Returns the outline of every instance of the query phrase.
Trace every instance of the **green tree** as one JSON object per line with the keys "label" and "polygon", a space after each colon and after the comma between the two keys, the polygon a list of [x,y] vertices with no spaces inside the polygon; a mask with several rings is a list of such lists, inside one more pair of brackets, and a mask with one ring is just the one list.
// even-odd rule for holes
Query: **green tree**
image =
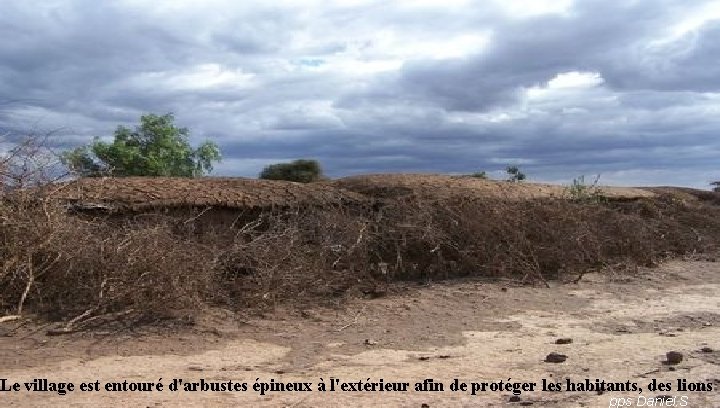
{"label": "green tree", "polygon": [[507,173],[509,177],[508,181],[513,182],[518,182],[522,181],[526,179],[526,175],[522,172],[519,170],[518,166],[508,166],[506,170],[506,174]]}
{"label": "green tree", "polygon": [[716,192],[720,192],[720,181],[714,181],[709,184],[713,186],[713,191]]}
{"label": "green tree", "polygon": [[323,173],[320,164],[315,160],[299,159],[288,163],[281,163],[269,165],[263,169],[259,176],[260,179],[269,180],[282,180],[307,183],[324,179]]}
{"label": "green tree", "polygon": [[82,146],[64,153],[61,157],[64,164],[72,171],[82,176],[98,176],[103,175],[122,176],[169,176],[192,177],[201,176],[212,171],[214,162],[220,161],[221,155],[217,145],[209,141],[204,142],[197,149],[193,149],[189,142],[189,129],[177,127],[174,123],[174,116],[170,114],[162,115],[149,114],[141,116],[139,125],[134,130],[124,126],[119,126],[114,133],[114,141],[110,144],[96,138],[89,146]]}

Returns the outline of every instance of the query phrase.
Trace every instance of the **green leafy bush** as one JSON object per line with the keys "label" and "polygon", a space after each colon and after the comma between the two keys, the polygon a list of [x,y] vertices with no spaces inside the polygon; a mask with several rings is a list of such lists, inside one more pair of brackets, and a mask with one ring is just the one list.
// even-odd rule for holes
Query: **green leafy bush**
{"label": "green leafy bush", "polygon": [[526,180],[526,176],[523,172],[522,173],[518,167],[519,166],[508,166],[506,170],[506,174],[507,173],[509,177],[507,181],[514,182],[518,182]]}
{"label": "green leafy bush", "polygon": [[109,144],[96,138],[89,146],[82,146],[64,153],[61,157],[63,163],[73,172],[81,176],[169,176],[192,177],[201,176],[213,170],[213,162],[220,161],[221,155],[217,144],[207,141],[194,150],[190,144],[188,129],[175,126],[173,114],[160,115],[150,114],[141,116],[140,123],[134,130],[120,125],[114,133],[114,141]]}
{"label": "green leafy bush", "polygon": [[259,176],[260,179],[269,180],[282,180],[305,183],[317,181],[324,179],[323,173],[320,164],[315,160],[300,159],[287,163],[280,163],[270,165],[263,169]]}
{"label": "green leafy bush", "polygon": [[565,189],[565,193],[572,201],[578,201],[596,203],[603,203],[608,201],[604,191],[597,186],[600,176],[598,175],[595,179],[592,184],[586,184],[584,175],[574,178],[571,185]]}

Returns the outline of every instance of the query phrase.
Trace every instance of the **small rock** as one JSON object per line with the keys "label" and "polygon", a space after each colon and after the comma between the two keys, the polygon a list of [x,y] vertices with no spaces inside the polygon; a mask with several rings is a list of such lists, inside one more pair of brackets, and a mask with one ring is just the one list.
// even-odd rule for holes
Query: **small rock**
{"label": "small rock", "polygon": [[675,351],[666,352],[667,364],[674,365],[681,363],[683,360],[683,354],[679,352]]}
{"label": "small rock", "polygon": [[421,408],[429,408],[429,405],[425,403],[422,403],[421,406]]}
{"label": "small rock", "polygon": [[673,372],[677,370],[676,368],[671,366],[672,367],[668,367],[668,371],[669,371]]}
{"label": "small rock", "polygon": [[615,329],[615,332],[620,333],[629,333],[631,332],[628,328],[622,327]]}
{"label": "small rock", "polygon": [[367,345],[377,345],[378,343],[377,341],[370,339],[365,339],[364,344]]}
{"label": "small rock", "polygon": [[204,368],[199,366],[189,366],[188,369],[190,371],[204,371]]}
{"label": "small rock", "polygon": [[567,356],[559,353],[551,352],[553,353],[548,354],[545,359],[545,362],[554,363],[561,363],[567,360]]}
{"label": "small rock", "polygon": [[520,402],[519,406],[529,406],[533,405],[533,402],[529,401],[523,401],[525,402]]}
{"label": "small rock", "polygon": [[422,356],[417,359],[421,361],[426,361],[430,359],[431,358],[426,356]]}
{"label": "small rock", "polygon": [[503,292],[507,292],[508,289],[506,287],[502,287],[501,290]]}
{"label": "small rock", "polygon": [[712,348],[708,347],[704,347],[700,349],[701,352],[706,353],[710,353],[714,351]]}
{"label": "small rock", "polygon": [[561,345],[570,344],[574,341],[570,338],[558,338],[555,343],[556,344]]}
{"label": "small rock", "polygon": [[521,400],[522,399],[518,396],[517,396],[514,395],[509,398],[509,402],[513,403],[516,402],[520,402]]}

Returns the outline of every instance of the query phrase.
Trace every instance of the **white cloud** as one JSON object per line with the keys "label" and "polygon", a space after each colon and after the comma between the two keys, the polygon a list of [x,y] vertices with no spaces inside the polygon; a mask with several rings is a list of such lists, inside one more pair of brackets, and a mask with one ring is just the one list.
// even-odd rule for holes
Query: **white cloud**
{"label": "white cloud", "polygon": [[573,3],[573,0],[496,0],[496,2],[511,18],[525,18],[545,14],[560,14],[567,13]]}
{"label": "white cloud", "polygon": [[404,59],[445,59],[460,58],[481,52],[488,45],[491,36],[490,32],[469,33],[442,38],[434,38],[420,39],[402,35],[393,31],[381,31],[373,43],[373,51],[378,54],[385,55],[394,55]]}
{"label": "white cloud", "polygon": [[714,20],[720,19],[720,2],[716,1],[703,4],[699,2],[699,6],[693,8],[693,11],[689,13],[689,15],[670,27],[671,38],[678,38],[696,30],[708,22]]}
{"label": "white cloud", "polygon": [[573,71],[559,74],[549,81],[547,85],[547,89],[578,88],[587,88],[596,86],[602,84],[604,81],[600,73],[594,72],[584,72]]}
{"label": "white cloud", "polygon": [[256,75],[252,73],[246,73],[239,69],[226,69],[219,64],[202,64],[185,69],[173,71],[145,72],[137,74],[128,79],[128,84],[138,89],[159,89],[192,91],[193,90],[204,90],[216,88],[225,88],[248,89],[258,86]]}

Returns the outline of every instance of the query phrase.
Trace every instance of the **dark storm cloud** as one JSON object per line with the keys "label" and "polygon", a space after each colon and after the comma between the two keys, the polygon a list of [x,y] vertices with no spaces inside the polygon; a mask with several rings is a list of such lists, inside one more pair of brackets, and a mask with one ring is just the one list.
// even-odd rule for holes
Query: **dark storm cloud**
{"label": "dark storm cloud", "polygon": [[605,77],[611,85],[623,89],[650,89],[658,91],[676,91],[717,92],[720,88],[720,19],[706,24],[697,31],[688,33],[676,40],[667,44],[659,44],[647,50],[640,58],[636,58],[628,51],[625,56],[624,62],[616,61],[603,63]]}
{"label": "dark storm cloud", "polygon": [[[647,74],[658,76],[653,80],[665,84],[668,90],[686,90],[680,85],[670,86],[684,72],[686,88],[693,88],[696,78],[691,73],[702,70],[704,76],[711,76],[720,66],[703,67],[708,64],[718,62],[719,48],[714,30],[703,30],[696,34],[699,43],[680,61],[672,61],[672,72],[657,72],[657,66],[662,58],[673,57],[672,50],[639,50],[665,29],[669,20],[684,13],[685,2],[677,1],[639,2],[613,2],[592,0],[579,2],[568,15],[546,15],[517,21],[501,23],[495,27],[494,41],[484,53],[462,60],[442,61],[416,61],[406,64],[398,78],[390,78],[394,88],[385,83],[378,85],[387,93],[402,98],[413,97],[435,101],[450,110],[475,111],[514,103],[522,94],[522,89],[546,82],[559,73],[574,71],[597,71],[613,85],[629,88],[647,83]],[[643,65],[643,57],[653,58]],[[377,95],[369,94],[370,99]]]}
{"label": "dark storm cloud", "polygon": [[720,19],[720,10],[711,8],[712,3],[675,0],[616,1],[576,0],[563,9],[527,11],[540,3],[493,2],[413,1],[316,2],[311,4],[293,1],[263,3],[210,0],[204,2],[119,0],[110,2],[55,0],[31,2],[5,0],[0,18],[0,132],[18,133],[25,128],[62,129],[58,145],[69,146],[94,136],[109,136],[118,124],[132,125],[143,112],[175,112],[179,124],[190,128],[196,141],[209,137],[220,144],[227,162],[217,167],[220,174],[255,175],[265,163],[300,157],[319,158],[333,177],[364,172],[404,171],[469,172],[484,170],[500,172],[507,164],[520,164],[533,179],[568,180],[582,172],[604,173],[608,181],[621,183],[702,185],[720,173],[714,158],[720,150],[720,62]]}

